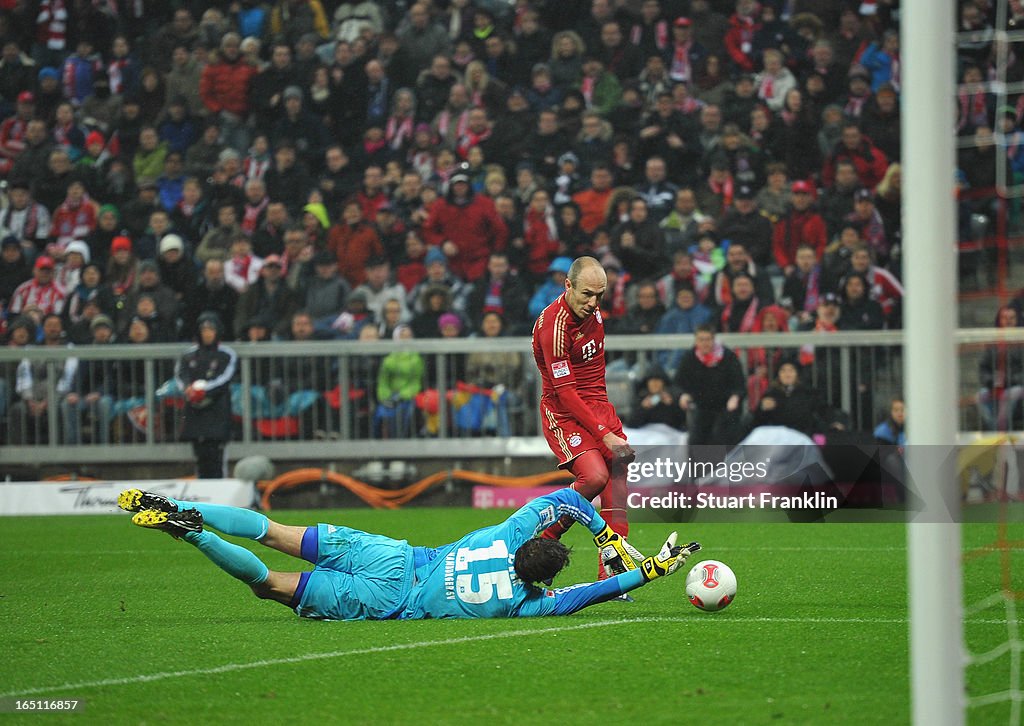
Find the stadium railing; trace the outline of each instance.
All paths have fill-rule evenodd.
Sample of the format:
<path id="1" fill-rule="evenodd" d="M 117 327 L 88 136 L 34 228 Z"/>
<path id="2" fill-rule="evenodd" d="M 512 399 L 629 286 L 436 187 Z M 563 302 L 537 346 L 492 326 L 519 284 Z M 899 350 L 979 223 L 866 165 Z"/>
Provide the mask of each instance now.
<path id="1" fill-rule="evenodd" d="M 230 344 L 238 355 L 238 370 L 232 388 L 233 437 L 228 452 L 231 459 L 260 453 L 275 460 L 364 459 L 394 456 L 405 458 L 484 458 L 546 455 L 537 410 L 539 384 L 529 338 L 366 342 L 291 342 Z M 189 447 L 181 441 L 183 399 L 173 380 L 174 366 L 187 344 L 0 349 L 0 395 L 6 396 L 0 421 L 0 464 L 182 461 L 190 457 Z M 829 404 L 847 413 L 853 428 L 868 432 L 886 413 L 890 398 L 902 391 L 901 331 L 719 335 L 719 341 L 735 350 L 746 367 L 751 350 L 764 349 L 769 380 L 782 357 L 803 357 L 807 377 Z M 672 365 L 671 353 L 692 347 L 692 335 L 610 336 L 607 343 L 609 397 L 628 423 L 644 373 L 654 364 Z M 962 351 L 961 390 L 958 415 L 962 432 L 982 429 L 978 403 L 978 363 L 984 351 L 998 341 L 1024 347 L 1024 330 L 971 329 L 958 332 Z M 410 400 L 378 400 L 378 375 L 387 355 L 401 351 L 419 352 L 425 362 L 424 390 Z M 48 406 L 34 417 L 16 392 L 15 369 L 26 359 L 43 379 L 36 383 Z M 57 385 L 69 357 L 78 359 L 79 380 L 74 389 L 84 398 L 94 389 L 102 393 L 97 401 L 69 406 Z M 1008 380 L 1024 380 L 1024 370 L 1007 371 Z M 1019 429 L 1023 423 L 1018 410 L 1009 423 Z"/>

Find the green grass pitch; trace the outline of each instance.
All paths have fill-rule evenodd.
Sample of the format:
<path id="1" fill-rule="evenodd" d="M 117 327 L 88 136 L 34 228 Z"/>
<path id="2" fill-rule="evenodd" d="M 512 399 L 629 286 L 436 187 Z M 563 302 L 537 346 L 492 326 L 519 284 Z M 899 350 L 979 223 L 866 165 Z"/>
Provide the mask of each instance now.
<path id="1" fill-rule="evenodd" d="M 909 722 L 905 533 L 902 524 L 695 524 L 679 528 L 681 540 L 698 539 L 706 548 L 697 558 L 721 559 L 733 567 L 740 583 L 737 601 L 721 614 L 703 614 L 684 601 L 684 572 L 638 590 L 635 604 L 604 603 L 570 617 L 495 621 L 321 622 L 301 620 L 279 604 L 260 601 L 192 548 L 161 533 L 132 527 L 127 516 L 0 518 L 0 694 L 84 699 L 85 712 L 60 716 L 0 716 L 9 722 L 128 723 L 392 723 L 722 723 L 893 724 Z M 505 512 L 458 509 L 411 509 L 400 511 L 275 512 L 273 516 L 284 523 L 336 522 L 409 540 L 414 544 L 440 544 L 503 517 Z M 1008 641 L 1007 609 L 1001 603 L 969 617 L 965 635 L 972 652 L 988 651 Z M 970 695 L 996 693 L 1010 688 L 1010 652 L 966 670 Z M 1001 574 L 997 555 L 973 561 L 965 574 L 965 602 L 977 602 L 998 591 Z M 592 579 L 597 556 L 584 530 L 577 527 L 568 535 L 576 556 L 556 586 Z M 655 551 L 671 527 L 660 524 L 635 524 L 630 538 L 642 551 Z M 1006 723 L 1010 706 L 1004 703 L 971 709 L 972 723 Z M 995 525 L 965 525 L 965 548 L 994 540 Z M 303 569 L 302 563 L 252 544 L 272 569 Z"/>

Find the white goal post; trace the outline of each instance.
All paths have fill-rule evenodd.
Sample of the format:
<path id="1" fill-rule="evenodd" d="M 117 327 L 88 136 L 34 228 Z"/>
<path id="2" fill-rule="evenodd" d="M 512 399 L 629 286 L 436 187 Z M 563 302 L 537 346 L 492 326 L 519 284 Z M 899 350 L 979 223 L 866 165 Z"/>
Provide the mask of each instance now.
<path id="1" fill-rule="evenodd" d="M 903 227 L 903 273 L 907 292 L 904 322 L 904 380 L 908 417 L 908 464 L 924 508 L 907 527 L 910 634 L 910 674 L 913 722 L 920 726 L 963 725 L 965 709 L 961 574 L 961 538 L 958 520 L 959 492 L 938 451 L 949 451 L 957 439 L 957 352 L 954 337 L 957 307 L 956 242 L 957 219 L 954 198 L 954 149 L 955 3 L 950 0 L 904 0 L 901 13 L 901 55 L 904 60 L 902 91 Z M 941 524 L 951 516 L 955 523 Z"/>

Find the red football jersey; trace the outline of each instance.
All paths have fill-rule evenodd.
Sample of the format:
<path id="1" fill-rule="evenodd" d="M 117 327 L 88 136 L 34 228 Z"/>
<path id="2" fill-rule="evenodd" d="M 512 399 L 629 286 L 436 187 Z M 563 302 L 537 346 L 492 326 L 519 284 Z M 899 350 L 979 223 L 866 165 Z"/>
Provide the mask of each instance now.
<path id="1" fill-rule="evenodd" d="M 542 398 L 547 406 L 557 413 L 567 413 L 562 406 L 551 405 L 555 389 L 567 385 L 573 385 L 581 399 L 607 401 L 607 391 L 605 381 L 605 338 L 603 320 L 599 308 L 585 320 L 579 320 L 568 307 L 563 293 L 545 309 L 538 318 L 533 328 L 533 347 L 534 355 L 542 380 Z"/>

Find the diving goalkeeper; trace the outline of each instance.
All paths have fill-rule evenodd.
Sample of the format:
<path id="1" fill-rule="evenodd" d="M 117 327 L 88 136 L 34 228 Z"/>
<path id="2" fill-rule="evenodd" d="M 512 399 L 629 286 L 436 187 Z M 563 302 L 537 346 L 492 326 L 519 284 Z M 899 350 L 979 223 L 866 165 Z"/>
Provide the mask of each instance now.
<path id="1" fill-rule="evenodd" d="M 609 528 L 587 499 L 567 488 L 533 500 L 499 524 L 477 530 L 450 544 L 435 548 L 412 546 L 406 542 L 329 523 L 303 527 L 281 525 L 258 512 L 227 506 L 176 500 L 136 489 L 121 492 L 118 503 L 122 509 L 136 513 L 131 520 L 138 526 L 162 530 L 195 546 L 217 566 L 248 585 L 257 597 L 283 603 L 302 617 L 332 620 L 520 617 L 571 614 L 587 606 L 613 599 L 657 578 L 675 572 L 700 545 L 676 546 L 674 532 L 657 555 L 634 562 L 638 552 Z M 591 530 L 607 569 L 617 575 L 602 581 L 555 589 L 543 587 L 569 563 L 569 549 L 559 541 L 536 536 L 564 514 Z M 313 563 L 315 569 L 304 572 L 272 572 L 255 554 L 216 535 L 209 527 L 230 535 L 256 540 L 266 546 Z"/>

